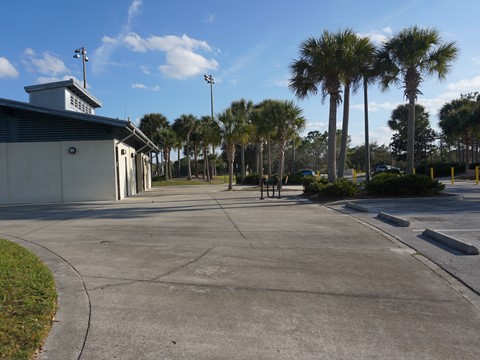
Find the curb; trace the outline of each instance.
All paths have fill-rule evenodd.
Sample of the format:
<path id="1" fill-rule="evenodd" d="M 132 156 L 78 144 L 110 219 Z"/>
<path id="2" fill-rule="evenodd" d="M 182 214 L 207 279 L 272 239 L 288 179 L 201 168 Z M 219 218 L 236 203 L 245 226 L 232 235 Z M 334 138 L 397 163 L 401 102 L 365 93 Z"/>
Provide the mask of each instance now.
<path id="1" fill-rule="evenodd" d="M 365 207 L 352 202 L 347 202 L 343 205 L 348 208 L 349 208 L 362 212 L 369 212 L 369 210 Z"/>
<path id="2" fill-rule="evenodd" d="M 436 231 L 429 229 L 427 229 L 421 234 L 443 244 L 451 248 L 458 250 L 467 255 L 479 255 L 479 250 L 474 246 L 470 244 L 460 240 L 451 237 Z"/>
<path id="3" fill-rule="evenodd" d="M 410 222 L 389 214 L 383 212 L 379 212 L 381 213 L 378 213 L 377 218 L 390 222 L 402 227 L 408 227 L 410 226 Z"/>

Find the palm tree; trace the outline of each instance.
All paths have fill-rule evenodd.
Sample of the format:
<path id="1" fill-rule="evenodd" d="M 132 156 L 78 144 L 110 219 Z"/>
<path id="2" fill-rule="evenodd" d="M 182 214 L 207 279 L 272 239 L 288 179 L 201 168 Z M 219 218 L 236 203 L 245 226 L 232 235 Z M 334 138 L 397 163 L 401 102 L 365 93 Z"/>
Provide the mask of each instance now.
<path id="1" fill-rule="evenodd" d="M 263 154 L 264 147 L 271 135 L 273 131 L 273 127 L 268 124 L 268 119 L 265 115 L 264 108 L 265 102 L 255 105 L 250 115 L 251 124 L 253 129 L 252 130 L 253 138 L 255 142 L 256 146 L 256 171 L 259 175 L 259 185 L 262 180 L 264 175 Z"/>
<path id="2" fill-rule="evenodd" d="M 230 107 L 234 116 L 238 117 L 238 121 L 243 125 L 243 132 L 240 143 L 241 147 L 241 164 L 240 175 L 245 178 L 245 146 L 251 133 L 250 121 L 249 116 L 253 108 L 253 102 L 249 100 L 248 101 L 242 98 L 241 100 L 235 101 L 231 103 Z"/>
<path id="3" fill-rule="evenodd" d="M 187 170 L 188 172 L 187 179 L 190 180 L 192 179 L 191 165 L 190 152 L 191 151 L 190 146 L 191 135 L 194 130 L 196 119 L 194 115 L 190 114 L 182 114 L 179 118 L 175 119 L 173 126 L 175 131 L 185 142 L 186 150 L 185 150 L 187 161 Z M 180 157 L 179 159 L 179 165 L 180 163 Z"/>
<path id="4" fill-rule="evenodd" d="M 369 123 L 368 100 L 368 86 L 376 82 L 379 76 L 379 70 L 374 67 L 375 61 L 375 49 L 372 44 L 372 49 L 371 53 L 366 56 L 361 58 L 361 69 L 363 85 L 364 105 L 364 117 L 365 139 L 365 159 L 366 181 L 370 182 L 371 165 L 369 131 Z"/>
<path id="5" fill-rule="evenodd" d="M 176 146 L 178 140 L 176 138 L 176 134 L 169 124 L 160 130 L 160 136 L 162 140 L 165 164 L 165 176 L 166 180 L 173 177 L 172 174 L 172 167 L 170 155 L 171 149 Z"/>
<path id="6" fill-rule="evenodd" d="M 235 157 L 235 150 L 236 144 L 240 142 L 242 138 L 243 134 L 243 125 L 239 118 L 233 115 L 231 108 L 228 108 L 220 113 L 218 116 L 218 120 L 220 124 L 223 141 L 227 155 L 227 159 L 229 171 L 229 179 L 228 190 L 233 190 L 233 169 Z"/>
<path id="7" fill-rule="evenodd" d="M 469 148 L 476 134 L 478 136 L 480 125 L 478 113 L 479 109 L 478 94 L 468 94 L 463 96 L 459 99 L 455 99 L 448 103 L 444 104 L 439 113 L 440 120 L 439 125 L 445 135 L 445 136 L 458 139 L 465 144 L 465 172 L 469 169 L 470 162 L 469 155 Z"/>
<path id="8" fill-rule="evenodd" d="M 159 113 L 151 113 L 145 115 L 140 119 L 140 123 L 139 127 L 142 132 L 155 143 L 158 147 L 162 147 L 161 142 L 160 132 L 162 128 L 168 126 L 168 120 L 163 114 Z M 156 153 L 157 172 L 158 171 L 159 163 L 158 153 Z"/>
<path id="9" fill-rule="evenodd" d="M 342 77 L 342 82 L 344 86 L 343 113 L 342 135 L 341 140 L 341 147 L 338 168 L 338 177 L 343 177 L 345 168 L 348 142 L 349 112 L 350 106 L 350 94 L 352 90 L 355 93 L 362 81 L 365 70 L 365 65 L 369 63 L 373 57 L 374 47 L 367 37 L 358 37 L 350 28 L 339 34 L 340 40 L 342 44 L 343 54 L 342 58 L 343 66 Z"/>
<path id="10" fill-rule="evenodd" d="M 381 72 L 381 78 L 380 82 L 382 90 L 387 90 L 392 84 L 403 85 L 405 98 L 408 100 L 409 110 L 407 148 L 407 173 L 413 173 L 414 166 L 415 130 L 415 105 L 418 94 L 421 94 L 419 88 L 425 77 L 435 75 L 441 80 L 445 79 L 451 64 L 456 58 L 458 53 L 458 48 L 455 42 L 443 43 L 438 31 L 439 30 L 415 26 L 405 29 L 384 43 L 383 47 L 377 52 L 377 65 Z"/>
<path id="11" fill-rule="evenodd" d="M 343 52 L 341 37 L 340 33 L 335 34 L 325 30 L 319 38 L 311 37 L 300 44 L 300 59 L 294 61 L 290 66 L 292 76 L 290 80 L 289 87 L 299 99 L 303 99 L 307 97 L 311 94 L 315 95 L 320 91 L 322 95 L 322 101 L 329 95 L 328 156 L 328 179 L 330 183 L 336 181 L 336 128 L 337 106 L 341 101 L 341 79 L 343 68 L 342 60 Z"/>
<path id="12" fill-rule="evenodd" d="M 290 100 L 270 100 L 265 103 L 264 113 L 270 124 L 272 124 L 274 131 L 274 137 L 277 143 L 277 147 L 279 164 L 278 168 L 279 172 L 278 179 L 278 188 L 282 189 L 282 181 L 284 173 L 284 169 L 285 149 L 288 141 L 292 139 L 295 134 L 304 129 L 306 121 L 301 115 L 303 110 L 296 105 Z"/>

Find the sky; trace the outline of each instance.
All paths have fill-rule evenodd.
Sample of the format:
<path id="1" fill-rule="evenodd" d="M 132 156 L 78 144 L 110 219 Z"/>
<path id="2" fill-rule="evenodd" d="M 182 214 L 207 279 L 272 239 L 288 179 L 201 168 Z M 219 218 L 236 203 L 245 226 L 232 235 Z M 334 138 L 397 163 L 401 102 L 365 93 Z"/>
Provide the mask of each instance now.
<path id="1" fill-rule="evenodd" d="M 432 127 L 438 130 L 438 111 L 443 104 L 465 93 L 480 90 L 480 38 L 478 28 L 479 0 L 363 0 L 240 0 L 84 0 L 75 2 L 62 0 L 5 0 L 1 5 L 3 17 L 0 26 L 0 98 L 29 102 L 24 86 L 73 78 L 83 85 L 83 68 L 81 59 L 73 58 L 75 48 L 85 47 L 89 60 L 86 65 L 87 90 L 102 102 L 102 107 L 96 111 L 96 115 L 129 120 L 137 124 L 144 114 L 161 113 L 172 122 L 182 114 L 210 115 L 210 85 L 203 80 L 206 73 L 213 76 L 214 113 L 219 113 L 236 100 L 243 98 L 258 103 L 265 99 L 294 100 L 302 109 L 308 124 L 303 135 L 311 130 L 326 131 L 328 122 L 328 101 L 322 101 L 321 95 L 312 95 L 308 99 L 298 100 L 288 86 L 290 75 L 289 67 L 299 56 L 299 44 L 311 36 L 319 37 L 325 29 L 333 32 L 350 28 L 359 35 L 368 36 L 377 46 L 403 29 L 413 26 L 438 29 L 444 42 L 455 41 L 460 50 L 458 59 L 454 62 L 446 79 L 426 78 L 421 85 L 418 103 L 426 107 Z M 388 92 L 381 92 L 376 85 L 369 89 L 370 140 L 389 145 L 392 134 L 387 125 L 392 110 L 405 102 L 402 88 L 393 86 Z M 363 94 L 360 90 L 351 100 L 349 133 L 354 146 L 364 143 Z M 341 129 L 342 107 L 338 109 L 337 127 Z"/>

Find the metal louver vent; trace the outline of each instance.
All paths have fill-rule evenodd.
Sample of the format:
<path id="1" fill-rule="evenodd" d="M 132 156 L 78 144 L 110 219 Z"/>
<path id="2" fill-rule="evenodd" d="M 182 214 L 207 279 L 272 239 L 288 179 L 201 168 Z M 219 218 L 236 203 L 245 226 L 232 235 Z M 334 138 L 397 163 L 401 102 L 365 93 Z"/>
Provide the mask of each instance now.
<path id="1" fill-rule="evenodd" d="M 74 119 L 63 118 L 55 116 L 24 111 L 16 111 L 14 115 L 4 111 L 0 111 L 0 142 L 30 142 L 53 141 L 76 140 L 104 140 L 113 138 L 113 128 L 107 125 Z"/>

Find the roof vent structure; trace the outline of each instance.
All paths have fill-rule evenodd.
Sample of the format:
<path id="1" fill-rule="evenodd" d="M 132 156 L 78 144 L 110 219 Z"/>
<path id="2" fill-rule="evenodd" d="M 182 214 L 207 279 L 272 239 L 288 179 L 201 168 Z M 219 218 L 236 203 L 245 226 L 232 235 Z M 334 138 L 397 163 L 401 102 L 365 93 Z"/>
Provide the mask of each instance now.
<path id="1" fill-rule="evenodd" d="M 85 113 L 88 114 L 95 114 L 95 109 L 101 107 L 101 102 L 92 95 L 72 79 L 68 79 L 70 80 L 27 86 L 23 89 L 29 94 L 29 103 L 31 104 L 53 109 L 66 110 Z"/>

